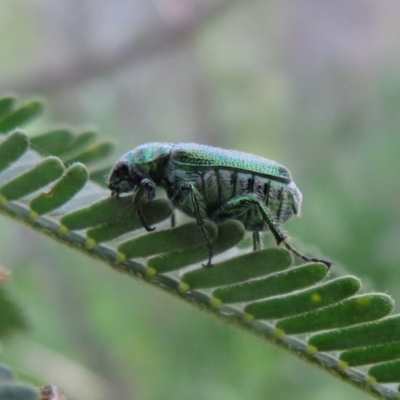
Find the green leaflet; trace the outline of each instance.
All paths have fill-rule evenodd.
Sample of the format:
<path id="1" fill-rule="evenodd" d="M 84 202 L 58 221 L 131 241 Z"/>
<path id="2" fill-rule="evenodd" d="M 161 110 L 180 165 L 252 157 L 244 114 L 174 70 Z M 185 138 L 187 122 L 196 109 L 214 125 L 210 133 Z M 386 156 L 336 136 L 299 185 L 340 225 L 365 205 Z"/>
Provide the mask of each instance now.
<path id="1" fill-rule="evenodd" d="M 12 163 L 19 159 L 27 150 L 29 146 L 29 141 L 27 137 L 21 130 L 16 130 L 9 135 L 3 138 L 3 139 L 0 143 L 0 171 L 1 171 L 8 167 Z"/>
<path id="2" fill-rule="evenodd" d="M 28 195 L 33 192 L 42 188 L 60 177 L 64 171 L 64 166 L 58 158 L 54 157 L 49 157 L 36 165 L 28 171 L 18 176 L 0 188 L 0 195 L 8 201 L 15 200 Z"/>
<path id="3" fill-rule="evenodd" d="M 96 141 L 98 135 L 95 131 L 89 130 L 90 131 L 85 131 L 78 134 L 73 135 L 73 139 L 69 147 L 64 149 L 61 154 L 64 157 L 63 160 L 67 160 L 67 157 L 72 158 L 72 157 L 87 151 Z"/>
<path id="4" fill-rule="evenodd" d="M 45 156 L 51 155 L 58 156 L 68 167 L 74 163 L 81 162 L 85 163 L 93 180 L 105 187 L 105 177 L 107 177 L 111 169 L 110 162 L 107 161 L 107 156 L 111 154 L 115 144 L 108 141 L 101 143 L 97 143 L 98 135 L 95 131 L 85 131 L 77 134 L 66 128 L 59 128 L 31 136 L 30 140 L 33 150 Z M 31 101 L 18 108 L 16 104 L 16 99 L 10 96 L 0 99 L 0 132 L 10 132 L 27 123 L 41 114 L 43 109 L 42 101 Z M 10 142 L 10 146 L 4 148 L 3 154 L 0 152 L 0 171 L 7 166 L 7 162 L 14 162 L 28 147 L 27 143 L 25 149 L 19 154 L 20 146 L 14 146 L 14 143 Z"/>
<path id="5" fill-rule="evenodd" d="M 45 192 L 43 192 L 31 201 L 30 206 L 33 211 L 38 214 L 44 214 L 58 208 L 73 198 L 83 187 L 87 181 L 88 175 L 86 168 L 83 164 L 75 164 L 67 169 L 58 182 Z"/>
<path id="6" fill-rule="evenodd" d="M 371 367 L 368 372 L 370 376 L 374 378 L 378 382 L 391 383 L 400 381 L 400 360 L 384 363 Z"/>
<path id="7" fill-rule="evenodd" d="M 357 279 L 351 276 L 338 278 L 296 293 L 276 297 L 247 305 L 244 311 L 257 319 L 276 319 L 304 313 L 334 304 L 353 295 L 359 291 L 361 287 L 361 282 Z"/>
<path id="8" fill-rule="evenodd" d="M 320 351 L 329 351 L 351 349 L 349 348 L 384 344 L 390 342 L 398 341 L 400 330 L 400 315 L 396 315 L 383 319 L 352 327 L 335 330 L 315 335 L 310 338 L 309 344 L 315 347 Z"/>
<path id="9" fill-rule="evenodd" d="M 235 258 L 231 258 L 222 262 L 215 264 L 212 269 L 198 269 L 189 272 L 183 275 L 182 281 L 192 289 L 202 289 L 235 284 L 283 270 L 289 267 L 293 261 L 290 254 L 286 250 L 277 248 L 266 249 L 255 252 L 248 253 Z M 246 268 L 242 267 L 246 264 Z"/>
<path id="10" fill-rule="evenodd" d="M 147 233 L 137 238 L 125 242 L 118 246 L 118 251 L 126 256 L 126 258 L 135 258 L 146 257 L 151 255 L 170 252 L 171 248 L 177 251 L 183 250 L 187 248 L 196 247 L 196 244 L 200 243 L 204 240 L 202 232 L 196 223 L 185 224 L 171 230 L 156 230 L 155 232 Z M 208 223 L 204 226 L 211 240 L 216 237 L 217 233 L 216 225 Z"/>
<path id="11" fill-rule="evenodd" d="M 389 296 L 382 294 L 372 294 L 368 295 L 355 296 L 325 308 L 309 312 L 305 314 L 284 319 L 278 322 L 276 326 L 287 334 L 302 333 L 332 329 L 344 327 L 375 320 L 383 317 L 387 315 L 393 310 L 394 306 L 393 300 Z"/>
<path id="12" fill-rule="evenodd" d="M 30 141 L 36 150 L 45 155 L 49 155 L 49 154 L 58 156 L 63 153 L 66 149 L 70 148 L 71 144 L 74 139 L 74 135 L 70 130 L 64 129 L 56 129 L 31 137 Z"/>
<path id="13" fill-rule="evenodd" d="M 398 342 L 392 342 L 381 345 L 357 348 L 350 350 L 344 351 L 340 356 L 340 360 L 344 361 L 347 365 L 351 366 L 355 366 L 372 364 L 385 361 L 400 359 L 400 341 Z"/>
<path id="14" fill-rule="evenodd" d="M 5 97 L 0 99 L 0 119 L 3 119 L 6 115 L 10 113 L 14 107 L 16 99 L 14 97 L 10 96 L 11 97 Z"/>
<path id="15" fill-rule="evenodd" d="M 138 229 L 142 227 L 138 216 L 134 214 L 130 197 L 124 197 L 119 199 L 108 197 L 100 201 L 94 203 L 89 206 L 70 213 L 61 218 L 61 222 L 68 230 L 79 230 L 96 226 L 119 224 L 124 224 L 127 220 L 133 220 L 134 229 Z M 155 223 L 166 218 L 171 215 L 171 208 L 166 208 L 167 202 L 160 200 L 154 205 L 148 205 L 143 212 L 146 219 L 151 223 Z M 162 207 L 162 212 L 152 213 L 159 207 L 153 207 L 157 205 Z M 116 236 L 112 236 L 111 239 Z"/>
<path id="16" fill-rule="evenodd" d="M 203 237 L 200 238 L 202 239 L 197 242 L 197 247 L 192 248 L 192 245 L 184 250 L 179 251 L 174 249 L 170 252 L 157 257 L 150 258 L 147 264 L 151 272 L 164 273 L 174 271 L 189 265 L 199 263 L 208 258 L 208 250 Z M 231 221 L 226 221 L 218 225 L 218 237 L 212 241 L 213 254 L 217 255 L 236 245 L 239 241 L 243 239 L 244 233 L 244 229 L 242 225 L 236 221 L 230 220 Z M 215 224 L 209 224 L 212 226 Z"/>
<path id="17" fill-rule="evenodd" d="M 93 228 L 88 229 L 87 234 L 88 238 L 98 243 L 105 242 L 116 238 L 126 233 L 134 231 L 142 228 L 142 224 L 140 220 L 133 211 L 131 201 L 128 197 L 121 206 L 124 207 L 126 211 L 125 218 L 117 217 L 115 216 L 120 215 L 118 211 L 106 222 Z M 144 211 L 144 217 L 149 225 L 154 225 L 166 219 L 171 216 L 171 207 L 167 201 L 160 199 L 152 202 L 147 205 Z M 126 216 L 130 216 L 127 219 Z"/>
<path id="18" fill-rule="evenodd" d="M 36 117 L 42 113 L 43 109 L 43 103 L 40 101 L 32 101 L 28 103 L 15 110 L 11 111 L 12 103 L 9 106 L 8 112 L 6 114 L 0 121 L 0 132 L 6 132 L 11 130 L 17 127 L 23 126 Z"/>
<path id="19" fill-rule="evenodd" d="M 235 285 L 217 289 L 213 292 L 213 296 L 224 303 L 234 303 L 251 301 L 273 296 L 284 294 L 312 285 L 320 281 L 326 277 L 327 270 L 325 265 L 318 263 L 313 264 L 307 264 L 274 274 L 265 278 L 246 282 L 242 284 Z"/>
<path id="20" fill-rule="evenodd" d="M 114 144 L 107 142 L 94 145 L 93 144 L 90 148 L 83 152 L 65 160 L 64 161 L 67 166 L 75 162 L 86 163 L 84 164 L 100 161 L 109 156 L 112 152 L 114 148 Z"/>

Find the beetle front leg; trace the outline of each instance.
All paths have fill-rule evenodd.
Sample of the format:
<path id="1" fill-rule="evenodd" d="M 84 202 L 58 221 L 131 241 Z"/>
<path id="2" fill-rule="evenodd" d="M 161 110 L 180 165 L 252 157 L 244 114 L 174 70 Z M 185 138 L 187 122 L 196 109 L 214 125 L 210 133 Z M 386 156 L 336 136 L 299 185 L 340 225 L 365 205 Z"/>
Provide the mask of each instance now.
<path id="1" fill-rule="evenodd" d="M 149 179 L 145 178 L 140 183 L 136 188 L 133 195 L 133 207 L 134 211 L 138 216 L 141 221 L 144 228 L 149 232 L 156 229 L 148 226 L 143 215 L 142 211 L 142 207 L 154 199 L 156 193 L 155 190 L 155 183 Z"/>
<path id="2" fill-rule="evenodd" d="M 184 210 L 188 208 L 186 203 L 189 201 L 190 202 L 191 214 L 193 214 L 196 219 L 197 223 L 201 230 L 203 235 L 206 239 L 209 255 L 207 264 L 202 264 L 202 266 L 207 268 L 212 267 L 212 261 L 213 253 L 210 239 L 207 232 L 204 227 L 204 224 L 207 218 L 205 203 L 204 199 L 202 195 L 198 190 L 195 184 L 190 182 L 186 182 L 177 188 L 175 188 L 174 194 L 171 200 L 176 207 Z"/>

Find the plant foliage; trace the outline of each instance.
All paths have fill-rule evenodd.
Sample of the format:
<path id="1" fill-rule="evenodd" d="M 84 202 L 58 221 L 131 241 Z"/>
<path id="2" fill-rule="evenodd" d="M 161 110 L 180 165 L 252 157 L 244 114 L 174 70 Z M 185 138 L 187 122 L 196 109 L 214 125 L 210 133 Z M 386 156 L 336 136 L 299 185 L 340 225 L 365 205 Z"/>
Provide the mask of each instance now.
<path id="1" fill-rule="evenodd" d="M 201 263 L 208 255 L 201 231 L 194 222 L 171 228 L 168 220 L 172 212 L 168 202 L 162 199 L 152 202 L 145 207 L 144 215 L 149 225 L 159 224 L 155 232 L 145 232 L 138 217 L 133 212 L 129 196 L 119 199 L 111 198 L 104 186 L 109 165 L 104 165 L 103 160 L 112 152 L 112 143 L 98 141 L 97 135 L 93 132 L 74 133 L 67 129 L 53 130 L 30 138 L 19 128 L 42 112 L 42 103 L 34 101 L 17 108 L 14 97 L 0 99 L 0 211 L 57 240 L 105 262 L 113 268 L 160 288 L 202 309 L 225 321 L 245 329 L 371 394 L 377 398 L 398 399 L 399 393 L 393 388 L 400 383 L 400 316 L 391 314 L 394 307 L 393 300 L 384 293 L 362 293 L 360 280 L 353 276 L 330 277 L 326 267 L 319 263 L 294 264 L 291 255 L 285 249 L 274 248 L 253 252 L 239 244 L 245 235 L 244 228 L 239 222 L 230 220 L 217 225 L 208 222 L 206 227 L 213 242 L 216 263 L 212 269 L 202 269 Z"/>

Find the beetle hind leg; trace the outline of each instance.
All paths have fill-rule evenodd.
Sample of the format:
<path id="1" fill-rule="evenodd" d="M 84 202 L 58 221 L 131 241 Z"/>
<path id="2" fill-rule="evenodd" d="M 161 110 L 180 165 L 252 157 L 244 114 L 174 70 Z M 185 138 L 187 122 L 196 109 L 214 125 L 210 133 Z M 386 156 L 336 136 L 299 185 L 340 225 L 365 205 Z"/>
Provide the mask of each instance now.
<path id="1" fill-rule="evenodd" d="M 286 248 L 291 252 L 302 259 L 309 262 L 319 262 L 324 264 L 329 268 L 332 263 L 326 260 L 308 257 L 287 243 L 288 237 L 281 229 L 279 224 L 274 216 L 261 200 L 251 193 L 249 193 L 232 199 L 227 202 L 214 213 L 213 219 L 218 220 L 222 220 L 230 218 L 237 219 L 250 210 L 257 210 L 273 235 L 278 246 L 283 242 Z M 255 251 L 260 243 L 260 239 L 259 232 L 253 232 L 253 248 Z"/>
<path id="2" fill-rule="evenodd" d="M 309 257 L 305 255 L 293 247 L 288 243 L 286 238 L 283 242 L 286 248 L 294 254 L 305 261 L 310 262 L 316 262 L 325 264 L 328 269 L 331 267 L 332 263 L 331 261 L 322 259 L 314 258 Z"/>
<path id="3" fill-rule="evenodd" d="M 224 204 L 218 209 L 214 213 L 211 219 L 217 221 L 222 221 L 230 218 L 234 219 L 243 220 L 242 216 L 250 211 L 256 212 L 259 217 L 257 217 L 257 226 L 259 225 L 258 220 L 259 218 L 263 224 L 267 225 L 274 237 L 278 245 L 287 238 L 286 234 L 282 232 L 279 224 L 268 209 L 256 195 L 252 193 L 248 193 L 231 199 Z M 259 234 L 256 230 L 253 234 L 253 246 L 258 248 L 257 245 L 261 243 Z"/>

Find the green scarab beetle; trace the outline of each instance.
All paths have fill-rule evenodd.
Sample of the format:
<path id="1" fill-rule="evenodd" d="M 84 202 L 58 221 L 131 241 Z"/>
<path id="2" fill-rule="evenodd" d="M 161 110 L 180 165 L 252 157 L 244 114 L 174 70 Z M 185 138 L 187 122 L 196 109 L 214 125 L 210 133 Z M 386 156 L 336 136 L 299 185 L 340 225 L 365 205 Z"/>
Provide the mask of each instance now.
<path id="1" fill-rule="evenodd" d="M 133 192 L 133 206 L 146 230 L 150 231 L 154 229 L 147 225 L 141 211 L 143 206 L 154 199 L 156 186 L 163 188 L 174 207 L 191 217 L 195 218 L 204 235 L 209 251 L 207 267 L 212 266 L 212 245 L 203 224 L 208 220 L 220 222 L 230 218 L 242 222 L 246 230 L 253 232 L 253 245 L 255 250 L 260 247 L 259 232 L 270 230 L 278 245 L 283 242 L 286 248 L 305 261 L 322 262 L 329 268 L 332 262 L 306 256 L 287 243 L 288 235 L 281 230 L 281 225 L 294 215 L 299 215 L 302 199 L 301 193 L 293 181 L 289 170 L 277 162 L 258 156 L 232 150 L 227 150 L 198 144 L 184 143 L 176 144 L 155 142 L 141 145 L 123 155 L 112 170 L 109 179 L 109 186 L 112 196 L 118 197 L 122 193 Z"/>

